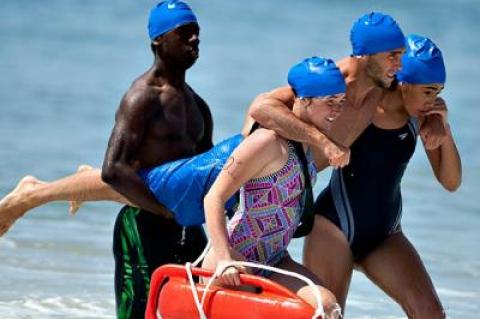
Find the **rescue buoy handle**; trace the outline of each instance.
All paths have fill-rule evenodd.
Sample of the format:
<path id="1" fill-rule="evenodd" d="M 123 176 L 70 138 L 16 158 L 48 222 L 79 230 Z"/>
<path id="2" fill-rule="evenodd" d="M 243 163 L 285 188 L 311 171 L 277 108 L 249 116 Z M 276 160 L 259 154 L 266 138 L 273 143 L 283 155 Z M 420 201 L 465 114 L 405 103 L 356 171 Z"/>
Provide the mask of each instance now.
<path id="1" fill-rule="evenodd" d="M 283 286 L 266 278 L 241 273 L 240 278 L 242 285 L 258 287 L 265 292 L 269 292 L 286 297 L 297 298 L 296 294 Z M 188 281 L 185 266 L 172 264 L 167 264 L 157 269 L 152 276 L 152 282 L 154 278 L 160 282 L 162 282 L 169 277 L 181 277 Z M 192 267 L 191 269 L 193 275 L 207 278 L 211 278 L 215 272 L 201 268 Z M 155 281 L 156 287 L 154 288 L 159 288 L 160 284 Z"/>
<path id="2" fill-rule="evenodd" d="M 210 278 L 207 284 L 205 289 L 208 291 L 214 280 L 218 276 L 229 267 L 234 266 L 241 266 L 245 267 L 252 268 L 262 269 L 278 273 L 296 278 L 303 281 L 313 288 L 313 292 L 315 296 L 317 302 L 317 306 L 313 315 L 312 319 L 324 318 L 324 311 L 322 299 L 320 292 L 316 288 L 316 286 L 313 281 L 309 278 L 298 273 L 279 268 L 261 264 L 245 261 L 232 261 L 226 265 L 221 268 L 217 268 L 212 278 Z M 203 313 L 203 307 L 206 295 L 204 294 L 202 301 L 198 307 L 200 313 Z M 186 268 L 190 267 L 189 263 L 187 263 Z"/>
<path id="3" fill-rule="evenodd" d="M 154 272 L 151 278 L 150 285 L 149 294 L 147 302 L 147 306 L 145 314 L 145 318 L 157 318 L 158 295 L 159 295 L 161 290 L 160 288 L 165 282 L 168 278 L 168 272 L 163 269 L 163 267 L 158 267 Z"/>

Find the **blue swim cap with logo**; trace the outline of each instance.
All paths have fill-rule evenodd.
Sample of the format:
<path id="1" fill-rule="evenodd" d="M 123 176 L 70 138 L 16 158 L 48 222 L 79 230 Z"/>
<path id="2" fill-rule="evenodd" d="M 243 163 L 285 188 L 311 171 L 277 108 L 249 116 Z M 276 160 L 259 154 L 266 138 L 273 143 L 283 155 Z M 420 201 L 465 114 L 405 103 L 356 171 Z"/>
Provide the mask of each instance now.
<path id="1" fill-rule="evenodd" d="M 390 51 L 395 49 L 404 48 L 404 35 L 398 24 L 391 16 L 376 12 L 371 12 L 360 17 L 354 24 L 351 29 L 350 36 L 353 54 L 354 56 L 368 55 Z"/>
<path id="2" fill-rule="evenodd" d="M 432 84 L 437 83 L 444 84 L 446 80 L 446 71 L 442 54 L 440 50 L 433 41 L 426 37 L 411 34 L 406 39 L 406 51 L 402 58 L 402 69 L 396 74 L 399 81 L 412 84 Z"/>
<path id="3" fill-rule="evenodd" d="M 333 60 L 320 57 L 312 57 L 306 59 L 295 65 L 289 70 L 288 77 L 288 83 L 294 90 L 297 97 L 304 98 L 310 98 L 327 96 L 346 92 L 346 84 L 343 76 Z"/>
<path id="4" fill-rule="evenodd" d="M 184 2 L 177 0 L 167 0 L 159 3 L 151 10 L 148 24 L 148 28 L 150 39 L 152 40 L 178 27 L 190 23 L 197 23 L 196 17 L 190 7 Z"/>

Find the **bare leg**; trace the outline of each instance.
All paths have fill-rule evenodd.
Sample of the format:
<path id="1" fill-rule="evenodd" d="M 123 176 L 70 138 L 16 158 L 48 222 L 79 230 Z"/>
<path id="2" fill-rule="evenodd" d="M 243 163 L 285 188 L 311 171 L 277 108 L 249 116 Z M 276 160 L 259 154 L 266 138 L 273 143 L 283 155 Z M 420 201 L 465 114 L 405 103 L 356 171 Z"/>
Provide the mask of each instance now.
<path id="1" fill-rule="evenodd" d="M 319 278 L 323 281 L 323 285 L 335 295 L 342 309 L 345 309 L 345 303 L 353 271 L 353 259 L 349 244 L 341 230 L 324 217 L 317 215 L 315 221 L 312 231 L 305 239 L 303 253 L 303 264 L 315 274 Z"/>
<path id="2" fill-rule="evenodd" d="M 359 264 L 366 275 L 386 293 L 402 306 L 409 318 L 421 319 L 426 318 L 432 319 L 439 318 L 445 318 L 445 313 L 429 276 L 418 254 L 413 246 L 402 232 L 393 235 L 371 253 Z"/>
<path id="3" fill-rule="evenodd" d="M 83 201 L 70 201 L 69 204 L 69 211 L 71 214 L 75 214 L 83 203 Z M 93 170 L 93 167 L 90 166 L 85 164 L 83 164 L 79 166 L 77 170 L 77 173 L 85 172 L 86 171 Z"/>
<path id="4" fill-rule="evenodd" d="M 0 237 L 6 232 L 18 218 L 22 217 L 27 211 L 34 208 L 53 201 L 98 201 L 103 200 L 116 201 L 122 203 L 129 203 L 126 199 L 101 180 L 101 172 L 98 168 L 93 170 L 85 171 L 48 183 L 41 181 L 31 176 L 24 177 L 19 183 L 15 189 L 0 201 Z"/>
<path id="5" fill-rule="evenodd" d="M 326 315 L 325 319 L 330 319 L 339 318 L 341 310 L 334 295 L 327 289 L 321 286 L 321 282 L 318 277 L 305 267 L 291 259 L 290 256 L 286 256 L 278 266 L 280 268 L 300 274 L 310 279 L 317 284 L 316 290 L 317 288 L 321 295 L 324 309 Z M 274 273 L 268 278 L 286 287 L 296 293 L 300 297 L 316 308 L 317 304 L 314 293 L 311 286 L 300 280 L 292 277 L 276 273 Z"/>

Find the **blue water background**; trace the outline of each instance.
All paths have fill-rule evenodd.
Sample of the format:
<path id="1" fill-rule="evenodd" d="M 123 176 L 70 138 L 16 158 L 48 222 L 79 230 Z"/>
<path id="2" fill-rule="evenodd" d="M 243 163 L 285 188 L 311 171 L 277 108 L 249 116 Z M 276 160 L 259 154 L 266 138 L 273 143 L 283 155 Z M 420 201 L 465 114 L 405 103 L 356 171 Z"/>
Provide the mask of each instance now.
<path id="1" fill-rule="evenodd" d="M 480 147 L 480 99 L 478 58 L 480 50 L 480 3 L 476 0 L 371 1 L 309 0 L 286 1 L 262 0 L 256 1 L 192 0 L 191 5 L 197 13 L 201 27 L 201 57 L 188 74 L 188 82 L 211 106 L 215 123 L 214 139 L 218 141 L 239 131 L 247 107 L 253 96 L 286 83 L 286 73 L 290 65 L 304 57 L 318 55 L 339 59 L 350 54 L 348 35 L 352 22 L 363 13 L 373 10 L 388 12 L 397 19 L 405 33 L 427 34 L 442 48 L 448 71 L 447 85 L 443 95 L 450 108 L 450 121 L 463 161 L 463 185 L 458 192 L 451 194 L 444 191 L 435 180 L 420 144 L 403 181 L 404 207 L 403 229 L 419 250 L 450 318 L 480 318 L 480 256 L 478 246 L 480 239 Z M 48 181 L 73 172 L 80 163 L 101 165 L 118 102 L 133 80 L 151 65 L 152 59 L 145 25 L 148 10 L 156 2 L 140 0 L 95 1 L 91 0 L 2 0 L 0 6 L 0 197 L 9 192 L 21 176 L 31 174 Z M 74 217 L 68 216 L 66 204 L 54 203 L 33 211 L 18 223 L 0 242 L 0 318 L 114 318 L 113 261 L 111 251 L 113 223 L 120 206 L 112 203 L 89 203 Z M 401 309 L 361 274 L 354 275 L 347 305 L 347 318 L 405 318 Z M 301 259 L 302 241 L 294 241 L 289 250 L 297 260 Z M 319 174 L 317 193 L 327 183 L 329 171 Z"/>

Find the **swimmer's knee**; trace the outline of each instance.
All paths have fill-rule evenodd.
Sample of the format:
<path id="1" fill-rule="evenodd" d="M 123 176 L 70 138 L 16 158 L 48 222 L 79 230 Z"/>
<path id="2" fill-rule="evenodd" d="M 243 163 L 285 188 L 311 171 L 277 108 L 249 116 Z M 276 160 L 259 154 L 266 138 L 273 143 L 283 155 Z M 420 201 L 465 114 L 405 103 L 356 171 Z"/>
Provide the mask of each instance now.
<path id="1" fill-rule="evenodd" d="M 322 298 L 322 302 L 325 315 L 325 319 L 334 319 L 341 318 L 342 312 L 342 310 L 334 294 L 325 288 L 321 287 L 319 287 L 321 294 Z"/>
<path id="2" fill-rule="evenodd" d="M 335 310 L 340 308 L 337 302 L 335 295 L 327 289 L 321 286 L 316 286 L 317 293 L 320 293 L 321 299 L 322 304 L 324 309 L 327 314 Z M 313 287 L 307 286 L 298 291 L 298 295 L 312 306 L 312 307 L 317 308 L 317 304 L 316 293 Z"/>
<path id="3" fill-rule="evenodd" d="M 337 300 L 334 294 L 330 291 L 325 288 L 321 287 L 320 286 L 320 290 L 322 298 L 322 302 L 325 309 L 330 309 L 335 308 L 338 304 Z"/>

